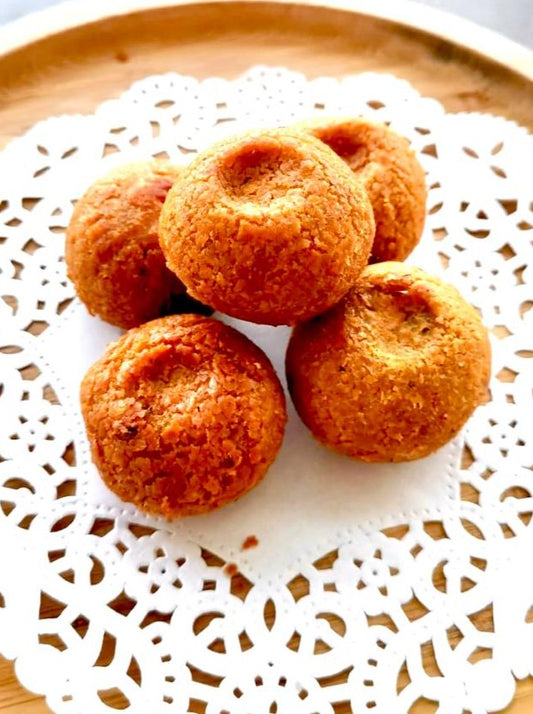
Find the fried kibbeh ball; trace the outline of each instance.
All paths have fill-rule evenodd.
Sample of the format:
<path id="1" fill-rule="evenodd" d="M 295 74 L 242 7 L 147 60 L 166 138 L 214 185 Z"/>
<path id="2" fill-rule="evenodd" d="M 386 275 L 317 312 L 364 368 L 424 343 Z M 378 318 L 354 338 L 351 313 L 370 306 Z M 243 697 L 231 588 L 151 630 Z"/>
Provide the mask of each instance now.
<path id="1" fill-rule="evenodd" d="M 239 498 L 259 483 L 276 456 L 282 442 L 286 418 L 285 398 L 277 376 L 266 355 L 240 332 L 212 318 L 189 314 L 163 317 L 129 330 L 116 342 L 110 345 L 102 358 L 89 369 L 81 384 L 81 403 L 93 459 L 108 487 L 124 501 L 131 502 L 144 511 L 169 517 L 193 515 L 214 510 Z"/>
<path id="2" fill-rule="evenodd" d="M 367 263 L 374 234 L 373 213 L 366 194 L 344 162 L 319 140 L 300 132 L 273 129 L 242 134 L 218 143 L 194 159 L 168 194 L 160 218 L 160 242 L 169 267 L 183 282 L 193 297 L 237 318 L 263 324 L 291 324 L 318 314 L 337 302 L 348 290 Z"/>
<path id="3" fill-rule="evenodd" d="M 427 194 L 424 171 L 407 140 L 385 125 L 360 117 L 356 118 L 320 119 L 299 123 L 298 128 L 310 133 L 325 143 L 343 159 L 364 185 L 373 208 L 376 229 L 370 262 L 393 261 L 402 261 L 409 255 L 420 240 L 425 222 Z"/>
<path id="4" fill-rule="evenodd" d="M 168 191 L 181 172 L 181 168 L 162 161 L 147 161 L 118 167 L 93 183 L 76 204 L 66 235 L 66 260 L 68 275 L 74 284 L 77 293 L 91 314 L 97 315 L 108 322 L 123 328 L 132 327 L 171 311 L 195 308 L 185 294 L 185 287 L 166 266 L 158 241 L 158 224 L 160 212 Z"/>
<path id="5" fill-rule="evenodd" d="M 397 262 L 385 262 L 368 266 L 356 284 L 340 303 L 324 314 L 294 328 L 286 356 L 286 365 L 289 388 L 297 412 L 316 438 L 334 450 L 365 461 L 386 462 L 408 461 L 424 457 L 441 447 L 458 433 L 476 407 L 486 399 L 491 359 L 488 336 L 475 309 L 463 299 L 454 287 L 413 267 Z"/>

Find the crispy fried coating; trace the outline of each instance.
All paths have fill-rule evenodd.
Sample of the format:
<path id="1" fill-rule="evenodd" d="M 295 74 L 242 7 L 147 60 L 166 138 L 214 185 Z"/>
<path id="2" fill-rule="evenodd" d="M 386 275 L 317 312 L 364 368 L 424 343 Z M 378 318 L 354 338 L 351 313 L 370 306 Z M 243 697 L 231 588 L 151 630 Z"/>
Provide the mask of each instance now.
<path id="1" fill-rule="evenodd" d="M 160 212 L 168 191 L 181 172 L 180 168 L 163 161 L 150 161 L 120 166 L 94 182 L 75 206 L 66 234 L 66 260 L 68 275 L 74 284 L 78 295 L 90 312 L 115 325 L 125 328 L 133 327 L 174 309 L 179 310 L 179 304 L 172 306 L 173 300 L 185 293 L 185 287 L 166 266 L 158 241 L 158 224 Z"/>
<path id="2" fill-rule="evenodd" d="M 257 485 L 274 459 L 281 445 L 286 421 L 285 398 L 278 379 L 266 355 L 238 331 L 212 318 L 189 314 L 163 317 L 128 331 L 88 370 L 81 387 L 81 404 L 94 461 L 107 485 L 123 500 L 133 503 L 143 510 L 168 517 L 191 515 L 211 511 L 235 500 Z"/>
<path id="3" fill-rule="evenodd" d="M 372 210 L 366 194 L 344 162 L 319 140 L 305 134 L 273 129 L 246 133 L 218 143 L 197 157 L 184 172 L 168 194 L 160 218 L 160 241 L 168 265 L 183 282 L 192 296 L 229 315 L 258 323 L 291 324 L 324 311 L 344 295 L 367 263 L 374 234 Z"/>
<path id="4" fill-rule="evenodd" d="M 290 392 L 299 415 L 318 440 L 335 450 L 365 461 L 406 461 L 421 458 L 436 450 L 457 434 L 473 411 L 486 397 L 490 371 L 490 347 L 486 331 L 475 309 L 462 298 L 456 289 L 414 267 L 397 262 L 384 262 L 367 267 L 356 284 L 341 302 L 325 314 L 295 328 L 287 350 L 286 367 Z"/>
<path id="5" fill-rule="evenodd" d="M 371 262 L 403 260 L 409 255 L 419 241 L 424 227 L 426 207 L 426 188 L 424 171 L 408 141 L 386 126 L 360 117 L 356 118 L 319 119 L 303 122 L 296 127 L 310 133 L 324 142 L 342 158 L 362 182 L 367 192 L 373 208 L 376 230 L 372 251 Z"/>

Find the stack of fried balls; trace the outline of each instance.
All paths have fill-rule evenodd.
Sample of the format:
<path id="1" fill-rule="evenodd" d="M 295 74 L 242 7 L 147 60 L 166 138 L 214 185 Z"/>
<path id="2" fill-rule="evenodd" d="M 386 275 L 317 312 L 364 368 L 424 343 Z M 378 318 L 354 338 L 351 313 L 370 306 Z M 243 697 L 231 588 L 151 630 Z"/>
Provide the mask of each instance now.
<path id="1" fill-rule="evenodd" d="M 455 436 L 486 396 L 490 371 L 490 346 L 478 314 L 451 285 L 403 262 L 421 238 L 425 217 L 425 175 L 409 143 L 386 126 L 360 118 L 306 121 L 288 128 L 249 132 L 221 141 L 196 157 L 185 169 L 160 160 L 121 167 L 95 182 L 77 203 L 67 231 L 66 258 L 68 273 L 89 312 L 127 330 L 88 371 L 81 385 L 81 404 L 93 458 L 106 484 L 121 498 L 146 511 L 171 517 L 205 513 L 235 500 L 258 484 L 276 457 L 282 443 L 287 416 L 283 388 L 267 356 L 243 334 L 209 315 L 215 310 L 253 323 L 294 326 L 286 356 L 287 383 L 296 411 L 317 440 L 343 455 L 370 462 L 397 462 L 424 458 Z"/>

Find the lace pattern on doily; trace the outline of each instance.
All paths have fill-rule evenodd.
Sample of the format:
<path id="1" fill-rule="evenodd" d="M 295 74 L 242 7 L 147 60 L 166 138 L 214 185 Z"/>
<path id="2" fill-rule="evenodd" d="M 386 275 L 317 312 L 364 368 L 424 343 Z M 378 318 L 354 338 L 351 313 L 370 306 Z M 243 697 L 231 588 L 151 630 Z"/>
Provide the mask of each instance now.
<path id="1" fill-rule="evenodd" d="M 104 103 L 93 115 L 50 118 L 10 144 L 0 156 L 0 426 L 0 651 L 17 661 L 17 675 L 27 687 L 46 694 L 49 707 L 62 714 L 109 712 L 127 706 L 132 713 L 191 711 L 244 713 L 409 712 L 426 698 L 445 714 L 496 712 L 512 699 L 515 679 L 533 674 L 533 588 L 525 566 L 532 550 L 532 442 L 528 425 L 533 385 L 531 340 L 532 328 L 533 139 L 521 128 L 501 118 L 477 114 L 446 114 L 438 102 L 420 96 L 405 80 L 368 73 L 339 80 L 324 78 L 311 81 L 292 71 L 258 67 L 233 82 L 213 78 L 202 82 L 172 73 L 136 82 L 121 98 Z M 74 394 L 62 384 L 46 346 L 47 335 L 72 308 L 73 290 L 65 275 L 62 238 L 75 200 L 92 180 L 117 163 L 161 155 L 181 163 L 218 137 L 246 127 L 290 123 L 306 116 L 359 113 L 384 121 L 411 140 L 427 172 L 429 189 L 426 239 L 412 262 L 438 257 L 446 275 L 480 311 L 493 336 L 493 374 L 490 403 L 478 409 L 465 430 L 462 465 L 447 496 L 454 507 L 407 514 L 403 524 L 367 524 L 353 539 L 332 541 L 332 550 L 313 561 L 302 558 L 270 579 L 249 578 L 226 560 L 163 523 L 139 516 L 129 509 L 89 500 L 80 485 L 91 466 Z M 113 329 L 101 324 L 103 341 L 113 338 Z"/>

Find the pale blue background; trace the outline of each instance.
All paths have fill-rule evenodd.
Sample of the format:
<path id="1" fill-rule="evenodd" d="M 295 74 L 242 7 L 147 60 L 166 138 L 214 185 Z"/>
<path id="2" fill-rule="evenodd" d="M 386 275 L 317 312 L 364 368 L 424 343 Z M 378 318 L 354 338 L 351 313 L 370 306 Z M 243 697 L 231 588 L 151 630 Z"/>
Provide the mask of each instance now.
<path id="1" fill-rule="evenodd" d="M 533 0 L 417 0 L 422 4 L 435 7 L 469 19 L 496 31 L 516 41 L 533 49 Z M 0 23 L 5 23 L 32 11 L 58 4 L 60 0 L 0 0 Z"/>

